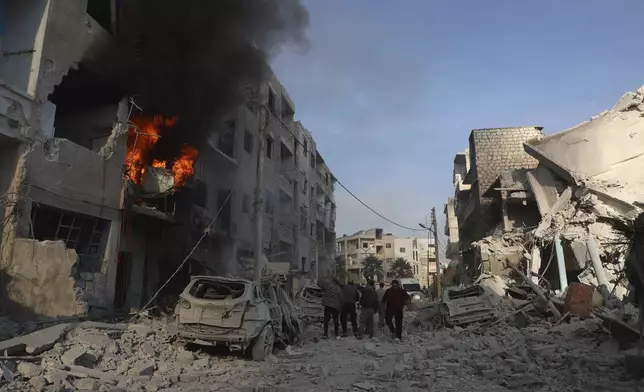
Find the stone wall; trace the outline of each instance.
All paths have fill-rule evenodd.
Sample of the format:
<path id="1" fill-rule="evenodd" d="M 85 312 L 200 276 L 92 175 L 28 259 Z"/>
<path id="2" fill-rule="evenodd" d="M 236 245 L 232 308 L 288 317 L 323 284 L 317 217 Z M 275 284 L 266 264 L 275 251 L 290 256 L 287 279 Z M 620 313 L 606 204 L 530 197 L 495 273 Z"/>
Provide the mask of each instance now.
<path id="1" fill-rule="evenodd" d="M 490 198 L 482 197 L 485 192 L 499 176 L 503 172 L 510 169 L 523 168 L 536 168 L 539 162 L 525 152 L 523 146 L 524 142 L 542 137 L 541 127 L 516 127 L 512 128 L 500 128 L 478 129 L 473 130 L 469 138 L 470 172 L 469 176 L 472 180 L 471 197 L 474 197 L 475 207 L 474 212 L 468 216 L 466 222 L 459 222 L 459 230 L 463 246 L 468 247 L 470 243 L 480 239 L 501 220 L 500 205 Z"/>
<path id="2" fill-rule="evenodd" d="M 478 198 L 482 199 L 483 194 L 501 173 L 509 169 L 520 168 L 536 168 L 539 162 L 524 151 L 523 143 L 542 136 L 541 127 L 518 127 L 516 128 L 504 128 L 476 129 L 471 132 L 470 139 L 471 170 L 474 170 L 475 177 L 478 181 Z"/>

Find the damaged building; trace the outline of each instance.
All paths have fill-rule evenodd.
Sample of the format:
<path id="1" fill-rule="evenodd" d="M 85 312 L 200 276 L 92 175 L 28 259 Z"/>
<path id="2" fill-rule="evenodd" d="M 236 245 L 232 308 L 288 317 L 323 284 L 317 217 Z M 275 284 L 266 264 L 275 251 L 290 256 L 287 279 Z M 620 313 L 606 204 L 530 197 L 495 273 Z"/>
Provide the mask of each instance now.
<path id="1" fill-rule="evenodd" d="M 294 117 L 294 105 L 279 82 L 264 63 L 257 79 L 245 75 L 234 82 L 255 84 L 254 93 L 237 100 L 236 95 L 216 108 L 180 107 L 174 112 L 151 98 L 150 86 L 131 87 L 115 76 L 114 67 L 106 67 L 105 57 L 119 42 L 119 16 L 124 14 L 119 1 L 20 1 L 0 1 L 5 23 L 0 34 L 0 181 L 2 296 L 2 311 L 23 318 L 83 315 L 142 308 L 189 254 L 188 260 L 164 293 L 170 295 L 180 292 L 191 274 L 244 274 L 249 259 L 253 259 L 253 200 L 258 154 L 266 154 L 263 195 L 265 254 L 269 261 L 287 262 L 291 270 L 312 279 L 333 267 L 335 204 L 333 196 L 333 178 L 310 133 Z M 268 126 L 261 127 L 258 105 L 270 107 Z M 146 53 L 137 53 L 135 64 L 143 69 Z M 259 134 L 266 136 L 265 151 L 259 151 Z M 213 111 L 213 118 L 185 119 Z M 188 130 L 210 123 L 199 135 Z M 199 247 L 192 249 L 202 236 Z"/>
<path id="2" fill-rule="evenodd" d="M 567 130 L 548 136 L 537 134 L 521 142 L 515 153 L 529 156 L 520 167 L 505 167 L 487 182 L 483 196 L 492 208 L 487 211 L 495 216 L 482 229 L 483 237 L 468 237 L 467 219 L 470 214 L 459 213 L 458 200 L 456 209 L 463 259 L 467 260 L 467 249 L 471 252 L 472 267 L 476 269 L 474 276 L 484 271 L 499 275 L 508 274 L 507 265 L 523 265 L 536 284 L 544 277 L 553 290 L 563 293 L 572 282 L 580 282 L 596 287 L 606 301 L 613 295 L 621 300 L 628 292 L 629 286 L 625 270 L 633 228 L 633 221 L 642 210 L 644 190 L 640 172 L 642 167 L 644 124 L 641 113 L 644 109 L 644 89 L 624 95 L 613 108 Z M 464 190 L 457 184 L 456 199 L 473 189 Z M 470 168 L 466 177 L 473 179 Z"/>
<path id="3" fill-rule="evenodd" d="M 453 175 L 455 194 L 453 200 L 455 216 L 458 223 L 458 240 L 460 244 L 460 252 L 452 248 L 451 253 L 460 253 L 467 276 L 476 276 L 480 258 L 471 244 L 489 235 L 503 226 L 502 203 L 487 191 L 505 171 L 515 169 L 537 167 L 537 161 L 522 150 L 522 142 L 542 136 L 542 127 L 511 127 L 509 128 L 489 128 L 472 130 L 469 139 L 469 149 L 455 157 Z M 454 217 L 450 217 L 448 208 L 447 222 L 454 221 Z"/>

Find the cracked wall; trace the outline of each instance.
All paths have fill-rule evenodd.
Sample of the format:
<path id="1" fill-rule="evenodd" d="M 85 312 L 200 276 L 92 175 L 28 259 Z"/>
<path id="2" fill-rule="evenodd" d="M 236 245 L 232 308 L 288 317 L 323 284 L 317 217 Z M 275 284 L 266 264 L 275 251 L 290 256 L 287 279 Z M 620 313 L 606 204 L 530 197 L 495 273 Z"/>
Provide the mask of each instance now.
<path id="1" fill-rule="evenodd" d="M 12 261 L 3 271 L 5 293 L 3 308 L 14 317 L 21 319 L 29 319 L 40 316 L 51 317 L 60 317 L 81 315 L 85 313 L 87 309 L 85 304 L 80 300 L 79 296 L 82 292 L 77 289 L 73 276 L 77 261 L 76 252 L 72 249 L 66 249 L 63 243 L 59 241 L 39 241 L 23 238 L 14 240 Z"/>

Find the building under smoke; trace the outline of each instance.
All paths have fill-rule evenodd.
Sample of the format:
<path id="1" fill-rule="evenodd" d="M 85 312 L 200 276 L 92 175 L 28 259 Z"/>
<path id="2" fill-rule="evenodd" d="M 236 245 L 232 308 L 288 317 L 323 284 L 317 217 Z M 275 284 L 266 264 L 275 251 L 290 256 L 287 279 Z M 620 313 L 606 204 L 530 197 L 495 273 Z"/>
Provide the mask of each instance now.
<path id="1" fill-rule="evenodd" d="M 325 168 L 308 132 L 294 125 L 294 106 L 266 63 L 285 43 L 306 44 L 307 12 L 296 0 L 169 1 L 61 0 L 6 0 L 0 4 L 5 23 L 1 32 L 0 95 L 6 104 L 0 106 L 0 187 L 3 236 L 0 251 L 4 280 L 3 308 L 25 317 L 66 315 L 117 308 L 136 308 L 144 304 L 183 260 L 219 211 L 220 215 L 175 281 L 180 286 L 191 273 L 244 273 L 239 261 L 253 256 L 248 249 L 250 216 L 240 216 L 248 213 L 253 179 L 246 172 L 259 153 L 269 153 L 277 164 L 263 174 L 280 182 L 268 181 L 265 198 L 267 252 L 288 255 L 288 262 L 310 272 L 313 261 L 312 244 L 294 243 L 295 233 L 308 233 L 315 238 L 320 228 L 310 223 L 310 213 L 276 215 L 282 205 L 280 187 L 293 200 L 301 187 L 314 187 L 315 171 Z M 266 151 L 259 151 L 257 105 L 268 104 L 271 115 Z M 322 199 L 324 221 L 333 205 L 326 184 L 306 201 Z M 299 155 L 310 172 L 306 180 L 296 166 Z"/>

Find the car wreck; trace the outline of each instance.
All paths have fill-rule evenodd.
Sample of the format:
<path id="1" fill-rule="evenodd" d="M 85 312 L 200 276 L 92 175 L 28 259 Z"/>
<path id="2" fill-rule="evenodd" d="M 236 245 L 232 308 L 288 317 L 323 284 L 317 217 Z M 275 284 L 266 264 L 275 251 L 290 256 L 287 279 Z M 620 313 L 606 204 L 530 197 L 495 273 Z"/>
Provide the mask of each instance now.
<path id="1" fill-rule="evenodd" d="M 450 326 L 462 326 L 478 322 L 484 322 L 492 320 L 497 317 L 490 298 L 490 294 L 487 290 L 485 286 L 476 284 L 461 289 L 457 288 L 448 288 L 444 290 L 441 297 L 440 312 L 445 325 Z"/>
<path id="2" fill-rule="evenodd" d="M 295 342 L 301 330 L 296 314 L 292 312 L 285 294 L 280 292 L 281 288 L 273 282 L 267 279 L 260 286 L 251 280 L 210 276 L 197 276 L 192 278 L 184 290 L 175 308 L 177 335 L 186 341 L 206 345 L 221 345 L 240 350 L 259 362 L 271 354 L 276 340 L 280 340 L 286 343 Z"/>

